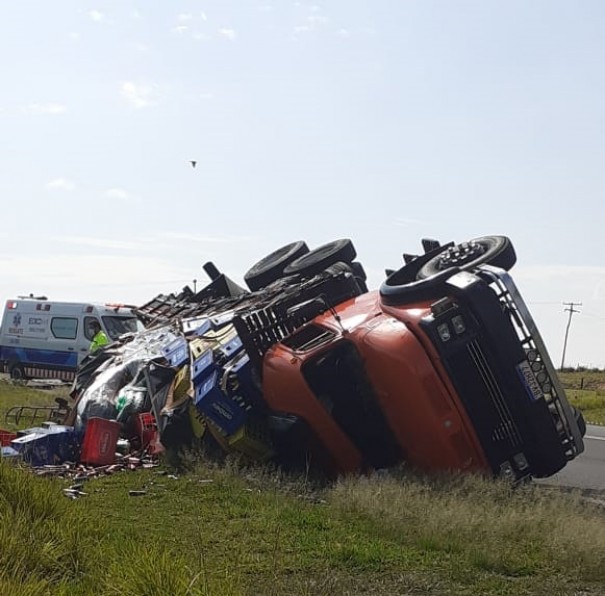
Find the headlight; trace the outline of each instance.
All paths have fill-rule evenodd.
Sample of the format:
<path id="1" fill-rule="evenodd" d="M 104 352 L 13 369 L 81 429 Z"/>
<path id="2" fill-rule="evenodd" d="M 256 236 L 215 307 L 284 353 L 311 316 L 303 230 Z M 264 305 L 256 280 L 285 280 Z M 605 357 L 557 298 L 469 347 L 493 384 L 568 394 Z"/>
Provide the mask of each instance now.
<path id="1" fill-rule="evenodd" d="M 518 470 L 522 471 L 526 470 L 529 466 L 529 465 L 525 456 L 523 453 L 518 453 L 513 456 L 513 458 L 514 462 Z"/>
<path id="2" fill-rule="evenodd" d="M 515 477 L 515 473 L 513 468 L 510 462 L 508 461 L 504 461 L 500 466 L 500 475 L 502 478 L 509 479 L 513 479 L 513 481 Z"/>
<path id="3" fill-rule="evenodd" d="M 466 329 L 463 318 L 461 315 L 457 315 L 452 318 L 452 323 L 455 333 L 459 335 L 465 332 Z"/>
<path id="4" fill-rule="evenodd" d="M 446 342 L 450 340 L 451 336 L 450 330 L 448 324 L 446 323 L 442 323 L 437 327 L 437 331 L 440 338 L 443 342 Z"/>

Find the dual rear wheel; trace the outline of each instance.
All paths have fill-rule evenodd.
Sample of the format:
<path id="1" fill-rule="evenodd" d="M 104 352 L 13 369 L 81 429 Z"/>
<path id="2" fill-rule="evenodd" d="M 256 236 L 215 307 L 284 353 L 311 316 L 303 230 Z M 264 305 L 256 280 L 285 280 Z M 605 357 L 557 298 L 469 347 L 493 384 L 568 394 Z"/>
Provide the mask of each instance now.
<path id="1" fill-rule="evenodd" d="M 301 241 L 291 243 L 284 246 L 271 253 L 259 261 L 248 270 L 243 277 L 251 291 L 259 290 L 279 279 L 287 276 L 300 275 L 309 277 L 318 274 L 336 263 L 341 262 L 351 265 L 356 256 L 356 251 L 350 239 L 340 239 L 328 243 L 310 251 L 305 242 Z"/>

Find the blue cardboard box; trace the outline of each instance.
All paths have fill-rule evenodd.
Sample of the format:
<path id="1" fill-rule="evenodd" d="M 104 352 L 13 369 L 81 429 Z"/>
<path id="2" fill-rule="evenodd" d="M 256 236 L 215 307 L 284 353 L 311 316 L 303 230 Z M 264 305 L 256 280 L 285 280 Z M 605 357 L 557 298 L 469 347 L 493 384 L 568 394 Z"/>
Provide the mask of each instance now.
<path id="1" fill-rule="evenodd" d="M 191 367 L 191 378 L 196 385 L 199 384 L 217 368 L 214 362 L 214 354 L 212 349 L 208 349 L 194 361 Z"/>
<path id="2" fill-rule="evenodd" d="M 21 437 L 32 434 L 43 434 L 49 432 L 49 429 L 46 427 L 39 426 L 41 427 L 32 427 L 24 429 L 16 430 L 18 437 Z"/>
<path id="3" fill-rule="evenodd" d="M 80 435 L 71 427 L 61 427 L 48 432 L 37 432 L 24 435 L 11 441 L 11 446 L 22 457 L 23 461 L 35 467 L 39 466 L 60 464 L 66 461 L 77 461 L 80 444 Z"/>
<path id="4" fill-rule="evenodd" d="M 223 358 L 227 361 L 234 357 L 243 347 L 242 340 L 237 336 L 232 339 L 226 343 L 220 346 L 219 350 Z"/>
<path id="5" fill-rule="evenodd" d="M 254 376 L 254 370 L 249 357 L 245 352 L 240 352 L 237 356 L 232 359 L 228 370 L 229 380 L 227 385 L 229 389 L 229 395 L 240 395 L 245 396 L 246 400 L 251 403 L 263 403 L 263 397 L 257 382 Z"/>
<path id="6" fill-rule="evenodd" d="M 182 322 L 182 329 L 185 334 L 193 333 L 198 336 L 201 336 L 208 332 L 213 326 L 212 322 L 206 317 L 194 317 L 196 318 L 184 319 Z"/>
<path id="7" fill-rule="evenodd" d="M 189 351 L 187 342 L 183 337 L 178 337 L 162 349 L 162 352 L 164 356 L 169 362 L 172 367 L 179 367 L 189 359 Z"/>
<path id="8" fill-rule="evenodd" d="M 244 425 L 246 417 L 246 413 L 240 405 L 225 395 L 219 385 L 219 378 L 217 372 L 214 372 L 202 383 L 195 387 L 195 395 L 194 399 L 195 405 L 199 412 L 216 425 L 222 433 L 228 436 L 233 434 Z"/>
<path id="9" fill-rule="evenodd" d="M 0 448 L 0 457 L 9 460 L 9 459 L 13 459 L 14 460 L 19 458 L 20 456 L 18 451 L 17 451 L 13 448 L 9 446 L 3 446 L 1 447 Z"/>

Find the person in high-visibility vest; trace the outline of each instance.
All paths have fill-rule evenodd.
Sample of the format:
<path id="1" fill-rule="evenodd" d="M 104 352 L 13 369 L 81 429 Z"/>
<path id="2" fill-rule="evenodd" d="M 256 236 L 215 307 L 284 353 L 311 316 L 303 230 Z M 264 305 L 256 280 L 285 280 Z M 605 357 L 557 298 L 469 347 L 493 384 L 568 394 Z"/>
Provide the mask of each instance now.
<path id="1" fill-rule="evenodd" d="M 105 345 L 109 344 L 109 340 L 106 335 L 101 328 L 100 324 L 97 320 L 90 322 L 90 328 L 93 335 L 92 341 L 89 348 L 90 353 L 94 352 Z"/>

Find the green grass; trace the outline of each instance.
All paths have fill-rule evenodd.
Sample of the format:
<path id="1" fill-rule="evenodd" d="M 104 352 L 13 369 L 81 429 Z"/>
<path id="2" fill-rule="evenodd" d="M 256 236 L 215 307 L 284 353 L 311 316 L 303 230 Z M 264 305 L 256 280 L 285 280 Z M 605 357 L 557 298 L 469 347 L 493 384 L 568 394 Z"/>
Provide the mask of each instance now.
<path id="1" fill-rule="evenodd" d="M 594 424 L 605 424 L 605 372 L 587 371 L 580 372 L 566 372 L 560 373 L 561 381 L 566 390 L 567 396 L 571 404 L 577 407 L 583 414 L 586 422 Z"/>
<path id="2" fill-rule="evenodd" d="M 342 480 L 332 485 L 313 485 L 308 479 L 287 477 L 265 468 L 240 468 L 233 460 L 220 468 L 194 455 L 186 461 L 189 472 L 172 478 L 165 468 L 123 472 L 85 482 L 83 497 L 72 502 L 61 494 L 71 481 L 38 477 L 0 461 L 0 594 L 7 595 L 217 595 L 438 594 L 466 595 L 605 594 L 605 519 L 603 508 L 583 500 L 579 494 L 567 494 L 542 486 L 528 486 L 515 490 L 505 484 L 470 476 L 459 478 L 421 478 L 397 469 L 391 473 Z M 26 387 L 0 386 L 0 410 L 25 399 L 43 402 L 55 394 L 31 395 Z M 129 490 L 146 490 L 143 496 L 129 496 Z"/>
<path id="3" fill-rule="evenodd" d="M 30 416 L 25 415 L 21 419 L 18 424 L 15 424 L 14 417 L 5 418 L 6 413 L 10 411 L 11 408 L 24 405 L 29 407 L 42 406 L 56 406 L 54 399 L 57 397 L 67 398 L 69 387 L 64 386 L 49 390 L 41 390 L 32 388 L 25 385 L 15 384 L 8 380 L 4 379 L 0 379 L 0 428 L 11 430 L 26 428 L 29 426 L 39 425 L 44 418 L 39 418 L 33 419 L 31 416 L 32 411 L 28 409 Z"/>
<path id="4" fill-rule="evenodd" d="M 150 469 L 87 481 L 86 496 L 73 502 L 61 496 L 61 489 L 69 481 L 44 479 L 0 463 L 0 589 L 0 593 L 158 595 L 213 594 L 217 595 L 256 594 L 543 594 L 604 593 L 605 587 L 605 525 L 602 512 L 578 499 L 532 486 L 516 491 L 505 485 L 474 477 L 425 479 L 404 474 L 353 478 L 311 491 L 302 479 L 289 479 L 266 470 L 218 468 L 199 461 L 190 473 L 174 479 Z M 147 494 L 137 497 L 127 496 L 130 489 L 145 489 Z"/>

